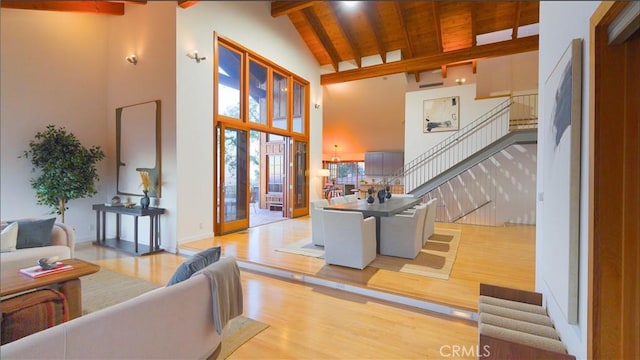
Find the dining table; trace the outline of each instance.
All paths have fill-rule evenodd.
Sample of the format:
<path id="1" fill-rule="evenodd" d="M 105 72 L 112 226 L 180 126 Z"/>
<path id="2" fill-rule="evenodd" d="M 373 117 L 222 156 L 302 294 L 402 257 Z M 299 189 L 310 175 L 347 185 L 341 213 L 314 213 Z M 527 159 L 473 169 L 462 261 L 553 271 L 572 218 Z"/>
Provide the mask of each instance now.
<path id="1" fill-rule="evenodd" d="M 380 246 L 380 233 L 381 217 L 386 216 L 392 216 L 410 208 L 420 203 L 422 199 L 416 198 L 396 198 L 392 197 L 387 199 L 381 204 L 377 198 L 373 203 L 370 204 L 364 199 L 352 202 L 333 204 L 323 208 L 327 210 L 352 211 L 361 212 L 364 218 L 372 216 L 376 219 L 376 250 L 379 254 Z"/>

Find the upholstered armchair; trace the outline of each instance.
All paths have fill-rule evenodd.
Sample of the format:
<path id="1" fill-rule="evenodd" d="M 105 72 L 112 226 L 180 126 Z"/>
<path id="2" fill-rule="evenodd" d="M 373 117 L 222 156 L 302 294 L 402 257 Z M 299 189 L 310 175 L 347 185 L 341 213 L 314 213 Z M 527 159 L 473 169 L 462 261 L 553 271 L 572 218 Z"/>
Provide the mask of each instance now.
<path id="1" fill-rule="evenodd" d="M 413 259 L 417 256 L 422 247 L 424 222 L 427 206 L 425 205 L 418 205 L 413 212 L 386 217 L 381 217 L 380 236 L 380 254 Z"/>
<path id="2" fill-rule="evenodd" d="M 324 246 L 324 222 L 323 220 L 324 216 L 323 212 L 323 208 L 329 206 L 328 200 L 324 199 L 313 201 L 310 202 L 311 230 L 312 238 L 312 244 L 320 246 Z"/>
<path id="3" fill-rule="evenodd" d="M 364 268 L 376 258 L 376 219 L 373 217 L 363 218 L 363 214 L 359 212 L 342 211 L 324 210 L 325 248 L 325 260 L 327 264 L 338 265 L 360 269 Z"/>

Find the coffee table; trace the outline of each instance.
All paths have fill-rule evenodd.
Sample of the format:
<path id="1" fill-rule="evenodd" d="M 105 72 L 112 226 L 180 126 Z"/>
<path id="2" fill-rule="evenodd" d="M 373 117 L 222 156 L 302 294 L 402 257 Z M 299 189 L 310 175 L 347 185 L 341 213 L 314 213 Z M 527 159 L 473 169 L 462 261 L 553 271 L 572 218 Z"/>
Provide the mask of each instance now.
<path id="1" fill-rule="evenodd" d="M 14 269 L 3 269 L 1 273 L 0 292 L 0 296 L 2 297 L 53 285 L 59 285 L 58 290 L 66 296 L 69 310 L 69 318 L 72 319 L 82 315 L 81 283 L 80 277 L 95 273 L 100 270 L 100 266 L 92 263 L 77 259 L 68 259 L 59 261 L 62 263 L 72 265 L 73 268 L 68 270 L 43 276 L 38 278 L 32 278 L 26 275 L 20 273 L 18 268 Z"/>

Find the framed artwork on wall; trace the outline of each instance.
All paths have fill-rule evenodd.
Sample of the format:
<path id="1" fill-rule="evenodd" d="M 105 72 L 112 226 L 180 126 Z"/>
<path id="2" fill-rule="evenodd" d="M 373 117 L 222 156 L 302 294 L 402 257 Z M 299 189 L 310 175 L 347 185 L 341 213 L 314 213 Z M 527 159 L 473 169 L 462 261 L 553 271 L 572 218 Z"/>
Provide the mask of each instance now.
<path id="1" fill-rule="evenodd" d="M 548 239 L 554 239 L 552 249 L 546 249 L 545 254 L 549 255 L 548 263 L 556 265 L 545 267 L 543 277 L 551 293 L 552 297 L 564 314 L 568 323 L 578 324 L 579 256 L 581 143 L 582 73 L 582 39 L 574 39 L 559 60 L 544 84 L 544 111 L 543 176 L 543 236 Z"/>
<path id="2" fill-rule="evenodd" d="M 423 100 L 423 133 L 449 131 L 455 131 L 459 130 L 459 96 L 458 96 L 427 100 Z"/>

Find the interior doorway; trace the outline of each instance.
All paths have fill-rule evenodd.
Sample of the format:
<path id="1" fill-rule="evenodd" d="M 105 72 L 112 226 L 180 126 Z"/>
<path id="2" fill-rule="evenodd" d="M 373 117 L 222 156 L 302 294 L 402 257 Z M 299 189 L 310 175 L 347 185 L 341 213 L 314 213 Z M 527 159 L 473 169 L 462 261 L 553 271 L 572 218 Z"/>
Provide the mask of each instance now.
<path id="1" fill-rule="evenodd" d="M 250 131 L 249 191 L 250 195 L 249 204 L 249 228 L 287 219 L 286 206 L 284 193 L 286 188 L 288 168 L 286 158 L 286 151 L 287 137 L 255 130 Z"/>

